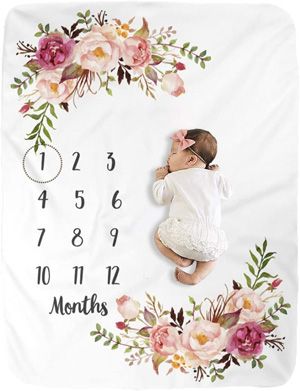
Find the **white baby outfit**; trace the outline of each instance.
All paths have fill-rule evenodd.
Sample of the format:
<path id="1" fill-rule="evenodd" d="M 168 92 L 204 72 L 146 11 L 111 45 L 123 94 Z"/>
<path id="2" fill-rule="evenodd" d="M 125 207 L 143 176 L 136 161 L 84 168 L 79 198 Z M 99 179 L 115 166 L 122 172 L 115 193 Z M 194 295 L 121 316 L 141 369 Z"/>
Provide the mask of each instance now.
<path id="1" fill-rule="evenodd" d="M 227 238 L 224 231 L 220 228 L 221 220 L 221 199 L 228 199 L 232 194 L 232 190 L 228 181 L 220 171 L 215 171 L 203 168 L 194 167 L 170 173 L 163 179 L 156 180 L 153 185 L 153 195 L 158 204 L 170 204 L 169 218 L 159 224 L 158 235 L 164 245 L 183 257 L 198 261 L 213 260 L 217 259 L 228 247 Z"/>

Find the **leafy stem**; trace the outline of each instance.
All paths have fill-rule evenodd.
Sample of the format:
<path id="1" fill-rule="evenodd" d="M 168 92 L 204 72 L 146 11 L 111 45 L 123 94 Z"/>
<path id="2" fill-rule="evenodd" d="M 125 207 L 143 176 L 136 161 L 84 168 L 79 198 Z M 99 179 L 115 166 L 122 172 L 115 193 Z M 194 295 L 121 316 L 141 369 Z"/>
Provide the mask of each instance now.
<path id="1" fill-rule="evenodd" d="M 265 239 L 263 243 L 262 248 L 256 245 L 256 250 L 259 255 L 255 255 L 251 250 L 249 251 L 251 258 L 252 263 L 246 262 L 248 266 L 250 272 L 254 277 L 253 282 L 248 274 L 244 273 L 246 281 L 248 287 L 254 290 L 260 288 L 263 284 L 267 283 L 267 279 L 272 278 L 272 279 L 277 277 L 277 275 L 272 275 L 264 271 L 263 270 L 274 257 L 275 252 L 270 252 L 266 253 L 267 245 L 267 240 Z"/>

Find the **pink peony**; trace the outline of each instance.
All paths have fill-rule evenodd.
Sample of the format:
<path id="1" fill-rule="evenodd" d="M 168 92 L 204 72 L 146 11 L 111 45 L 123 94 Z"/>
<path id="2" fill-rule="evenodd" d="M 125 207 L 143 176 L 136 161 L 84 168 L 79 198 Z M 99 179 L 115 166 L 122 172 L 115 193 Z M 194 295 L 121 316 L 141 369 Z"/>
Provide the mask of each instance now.
<path id="1" fill-rule="evenodd" d="M 115 30 L 110 26 L 93 26 L 91 31 L 86 34 L 75 47 L 74 51 L 75 61 L 83 68 L 95 72 L 108 71 L 117 66 L 121 53 L 121 42 L 117 36 Z"/>
<path id="2" fill-rule="evenodd" d="M 136 301 L 135 301 L 127 295 L 123 295 L 123 296 L 116 300 L 118 306 L 117 308 L 120 314 L 122 315 L 124 319 L 128 319 L 128 320 L 136 318 L 139 314 L 140 304 Z"/>
<path id="3" fill-rule="evenodd" d="M 177 352 L 177 348 L 180 340 L 179 335 L 176 329 L 170 325 L 166 324 L 167 325 L 158 325 L 152 328 L 150 335 L 150 343 L 152 350 L 161 355 L 165 356 L 173 354 Z"/>
<path id="4" fill-rule="evenodd" d="M 62 74 L 63 69 L 55 69 L 57 70 L 44 71 L 40 72 L 37 78 L 37 82 L 36 86 L 42 98 L 51 103 L 56 104 L 68 101 L 70 99 L 72 91 L 76 83 L 75 79 L 67 80 L 61 83 L 60 82 Z"/>
<path id="5" fill-rule="evenodd" d="M 253 320 L 255 321 L 260 319 L 263 315 L 265 307 L 265 304 L 259 295 L 253 290 L 249 288 L 243 288 L 239 290 L 236 290 L 234 294 L 228 303 L 226 310 L 226 312 L 234 312 L 242 308 L 240 315 L 240 321 L 249 321 Z"/>
<path id="6" fill-rule="evenodd" d="M 138 36 L 134 36 L 128 38 L 123 41 L 123 46 L 122 57 L 126 65 L 130 66 L 133 69 L 139 72 L 141 71 L 141 67 L 144 68 L 148 65 L 151 59 L 151 53 L 150 46 L 147 40 Z"/>
<path id="7" fill-rule="evenodd" d="M 57 33 L 52 33 L 47 36 L 40 39 L 38 45 L 38 49 L 36 53 L 36 57 L 40 66 L 45 69 L 50 70 L 69 65 L 72 59 L 72 55 L 73 49 L 75 45 L 75 40 L 66 38 L 63 34 Z"/>
<path id="8" fill-rule="evenodd" d="M 265 338 L 265 335 L 260 325 L 255 322 L 246 322 L 248 323 L 241 324 L 231 329 L 228 334 L 228 340 L 226 348 L 227 352 L 232 353 L 237 356 L 241 358 L 251 358 L 261 353 L 262 352 Z"/>
<path id="9" fill-rule="evenodd" d="M 181 336 L 181 350 L 186 354 L 184 354 L 187 365 L 193 367 L 200 365 L 206 365 L 220 353 L 224 348 L 226 344 L 226 334 L 225 329 L 221 327 L 219 323 L 215 323 L 207 320 L 202 319 L 198 321 L 192 321 L 185 327 Z"/>
<path id="10" fill-rule="evenodd" d="M 177 73 L 168 73 L 163 76 L 161 86 L 162 90 L 163 90 L 176 97 L 185 92 L 184 86 L 184 82 L 183 81 Z"/>

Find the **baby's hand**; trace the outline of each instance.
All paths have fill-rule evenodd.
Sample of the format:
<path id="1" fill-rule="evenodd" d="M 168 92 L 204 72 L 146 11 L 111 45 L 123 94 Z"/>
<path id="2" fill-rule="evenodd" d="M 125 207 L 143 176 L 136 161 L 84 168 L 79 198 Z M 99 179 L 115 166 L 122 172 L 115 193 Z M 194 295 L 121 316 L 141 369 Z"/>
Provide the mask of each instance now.
<path id="1" fill-rule="evenodd" d="M 218 171 L 220 168 L 218 165 L 214 164 L 213 165 L 209 165 L 209 168 L 207 168 L 213 171 Z"/>
<path id="2" fill-rule="evenodd" d="M 163 179 L 164 179 L 167 174 L 169 173 L 168 167 L 167 165 L 163 167 L 160 167 L 155 170 L 156 180 Z"/>

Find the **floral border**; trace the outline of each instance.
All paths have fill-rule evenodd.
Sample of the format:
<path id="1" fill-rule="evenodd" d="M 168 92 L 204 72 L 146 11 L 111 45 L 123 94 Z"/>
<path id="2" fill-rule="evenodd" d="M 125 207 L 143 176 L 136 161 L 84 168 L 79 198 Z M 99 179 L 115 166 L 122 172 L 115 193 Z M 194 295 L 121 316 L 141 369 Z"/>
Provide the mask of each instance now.
<path id="1" fill-rule="evenodd" d="M 96 95 L 99 90 L 105 90 L 108 95 L 112 96 L 112 86 L 114 82 L 120 84 L 126 80 L 128 85 L 136 84 L 149 97 L 156 99 L 155 90 L 160 85 L 161 89 L 171 95 L 177 97 L 185 93 L 184 80 L 178 75 L 187 68 L 180 60 L 184 58 L 188 58 L 205 70 L 207 62 L 211 60 L 206 50 L 198 50 L 198 46 L 194 46 L 188 41 L 179 46 L 175 37 L 176 31 L 172 26 L 154 29 L 151 33 L 147 21 L 144 17 L 141 28 L 133 28 L 134 17 L 127 22 L 123 22 L 117 18 L 108 21 L 106 11 L 101 10 L 98 14 L 93 14 L 88 10 L 77 14 L 77 20 L 68 28 L 64 26 L 52 30 L 49 24 L 38 23 L 38 30 L 34 36 L 40 39 L 36 45 L 19 40 L 17 44 L 17 55 L 24 55 L 27 59 L 21 77 L 15 77 L 14 82 L 10 85 L 25 102 L 19 111 L 25 116 L 37 122 L 32 130 L 28 133 L 26 139 L 34 142 L 34 150 L 37 151 L 40 145 L 46 146 L 45 138 L 52 143 L 52 134 L 55 129 L 53 122 L 57 117 L 56 106 L 68 112 L 71 98 L 76 108 L 75 98 L 84 96 L 88 92 Z"/>
<path id="2" fill-rule="evenodd" d="M 159 375 L 159 368 L 163 363 L 167 369 L 167 375 L 174 371 L 179 371 L 185 374 L 192 373 L 196 381 L 201 381 L 205 378 L 210 378 L 211 382 L 224 379 L 224 373 L 232 364 L 238 366 L 242 363 L 250 364 L 252 368 L 263 368 L 267 355 L 266 349 L 271 348 L 280 351 L 284 349 L 285 337 L 277 336 L 273 331 L 278 327 L 279 315 L 286 315 L 291 305 L 287 303 L 278 288 L 282 281 L 277 275 L 273 275 L 266 271 L 269 264 L 275 257 L 276 252 L 268 252 L 266 238 L 261 247 L 255 246 L 255 251 L 249 251 L 250 259 L 246 263 L 248 270 L 244 275 L 245 283 L 243 284 L 234 280 L 230 293 L 226 285 L 226 294 L 220 294 L 213 300 L 206 298 L 197 302 L 194 297 L 189 296 L 189 301 L 191 308 L 185 310 L 181 308 L 177 313 L 173 307 L 166 311 L 156 297 L 146 293 L 146 302 L 143 311 L 139 302 L 125 295 L 116 300 L 118 310 L 123 319 L 115 324 L 120 333 L 115 335 L 97 322 L 95 330 L 89 332 L 96 342 L 102 339 L 104 346 L 110 346 L 113 351 L 123 346 L 126 356 L 125 361 L 131 366 L 135 364 L 147 363 L 151 360 L 154 371 Z"/>

